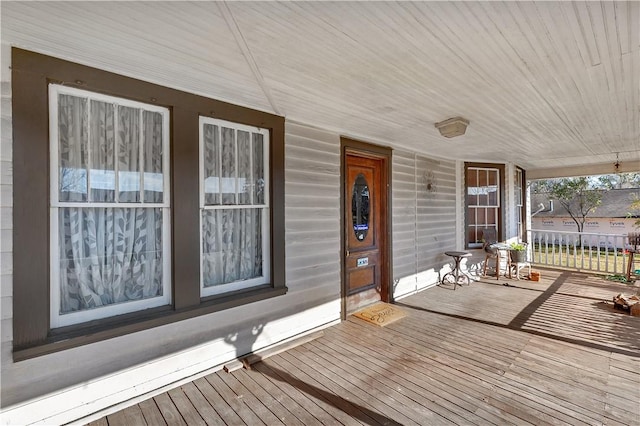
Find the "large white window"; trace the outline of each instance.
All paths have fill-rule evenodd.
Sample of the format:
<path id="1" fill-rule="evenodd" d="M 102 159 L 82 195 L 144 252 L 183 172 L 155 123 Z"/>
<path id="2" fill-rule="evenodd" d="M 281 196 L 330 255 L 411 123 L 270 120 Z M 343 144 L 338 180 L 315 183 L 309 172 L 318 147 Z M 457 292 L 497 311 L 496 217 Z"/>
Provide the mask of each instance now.
<path id="1" fill-rule="evenodd" d="M 270 279 L 269 178 L 269 134 L 268 130 L 200 116 L 200 199 L 201 217 L 201 296 L 204 297 L 243 289 L 267 283 Z"/>
<path id="2" fill-rule="evenodd" d="M 51 183 L 50 206 L 51 251 L 50 322 L 54 328 L 164 305 L 171 303 L 170 276 L 169 111 L 164 108 L 53 84 L 49 86 Z"/>

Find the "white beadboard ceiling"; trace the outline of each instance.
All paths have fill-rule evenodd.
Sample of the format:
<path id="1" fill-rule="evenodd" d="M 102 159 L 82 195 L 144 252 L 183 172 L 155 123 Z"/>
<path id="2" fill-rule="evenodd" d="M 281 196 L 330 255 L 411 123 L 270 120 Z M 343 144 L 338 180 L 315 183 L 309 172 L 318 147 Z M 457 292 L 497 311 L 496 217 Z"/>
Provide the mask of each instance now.
<path id="1" fill-rule="evenodd" d="M 640 2 L 181 2 L 1 2 L 2 42 L 191 92 L 282 115 L 287 118 L 357 138 L 414 151 L 429 156 L 470 161 L 513 162 L 538 175 L 574 170 L 612 171 L 617 152 L 624 170 L 640 170 Z M 466 135 L 452 139 L 442 138 L 433 123 L 458 115 L 470 120 Z"/>

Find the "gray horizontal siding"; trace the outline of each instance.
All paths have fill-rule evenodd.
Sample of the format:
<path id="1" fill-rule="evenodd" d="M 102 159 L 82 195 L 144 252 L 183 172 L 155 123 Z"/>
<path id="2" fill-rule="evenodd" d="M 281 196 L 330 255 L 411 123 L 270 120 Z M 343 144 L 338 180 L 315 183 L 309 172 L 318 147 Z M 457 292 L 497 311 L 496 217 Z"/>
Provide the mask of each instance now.
<path id="1" fill-rule="evenodd" d="M 432 159 L 403 151 L 394 151 L 392 181 L 393 187 L 393 267 L 396 298 L 424 287 L 435 284 L 438 278 L 438 272 L 451 260 L 444 255 L 444 251 L 455 249 L 456 231 L 456 199 L 455 162 Z M 436 191 L 428 193 L 425 183 L 425 172 L 432 172 L 436 182 Z"/>
<path id="2" fill-rule="evenodd" d="M 326 289 L 325 294 L 340 296 L 340 173 L 340 140 L 336 135 L 303 125 L 287 122 L 285 140 L 285 216 L 286 238 L 286 271 L 289 294 L 315 287 L 322 287 Z"/>

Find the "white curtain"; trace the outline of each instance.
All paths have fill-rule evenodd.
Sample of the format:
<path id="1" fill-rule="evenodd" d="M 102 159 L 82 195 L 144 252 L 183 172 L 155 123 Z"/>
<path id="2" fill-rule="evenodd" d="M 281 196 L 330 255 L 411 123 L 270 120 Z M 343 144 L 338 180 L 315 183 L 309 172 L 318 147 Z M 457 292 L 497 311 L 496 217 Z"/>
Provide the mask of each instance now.
<path id="1" fill-rule="evenodd" d="M 204 181 L 203 186 L 205 206 L 216 206 L 216 208 L 202 209 L 202 260 L 203 286 L 208 287 L 263 277 L 263 236 L 262 221 L 265 210 L 261 207 L 252 207 L 265 203 L 264 186 L 264 141 L 262 135 L 244 130 L 206 123 L 201 130 L 203 134 Z M 239 206 L 233 209 L 225 206 Z"/>
<path id="2" fill-rule="evenodd" d="M 135 300 L 145 299 L 162 295 L 162 208 L 60 208 L 59 216 L 61 314 Z"/>
<path id="3" fill-rule="evenodd" d="M 141 202 L 163 202 L 162 151 L 162 118 L 160 114 L 94 100 L 68 95 L 59 95 L 58 119 L 60 175 L 60 202 L 81 202 L 87 206 L 63 206 L 58 208 L 60 280 L 60 314 L 68 313 L 136 300 L 162 296 L 163 286 L 163 234 L 163 207 L 146 207 Z M 149 181 L 143 199 L 141 192 L 141 169 L 145 170 Z M 92 207 L 91 202 L 109 203 L 111 206 Z"/>
<path id="4" fill-rule="evenodd" d="M 262 209 L 252 208 L 245 209 L 229 209 L 207 210 L 202 211 L 203 261 L 203 281 L 205 287 L 245 280 L 262 276 Z"/>

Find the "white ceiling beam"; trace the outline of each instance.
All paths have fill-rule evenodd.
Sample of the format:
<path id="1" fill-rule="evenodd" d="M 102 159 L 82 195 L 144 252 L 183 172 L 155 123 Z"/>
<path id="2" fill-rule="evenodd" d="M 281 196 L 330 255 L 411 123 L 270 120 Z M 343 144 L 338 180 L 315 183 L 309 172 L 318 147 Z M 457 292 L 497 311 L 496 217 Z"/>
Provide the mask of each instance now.
<path id="1" fill-rule="evenodd" d="M 526 171 L 526 177 L 531 180 L 566 177 L 581 176 L 590 176 L 616 173 L 614 163 L 607 163 L 593 164 L 568 167 L 563 167 L 528 169 Z M 621 161 L 617 172 L 621 173 L 634 172 L 640 172 L 640 161 L 636 160 L 630 161 Z"/>
<path id="2" fill-rule="evenodd" d="M 240 29 L 238 24 L 233 15 L 226 1 L 218 3 L 219 9 L 235 39 L 253 74 L 258 84 L 262 90 L 274 113 L 278 115 L 282 115 L 276 103 L 269 87 L 266 83 L 259 69 L 256 61 L 249 47 L 247 42 Z"/>

